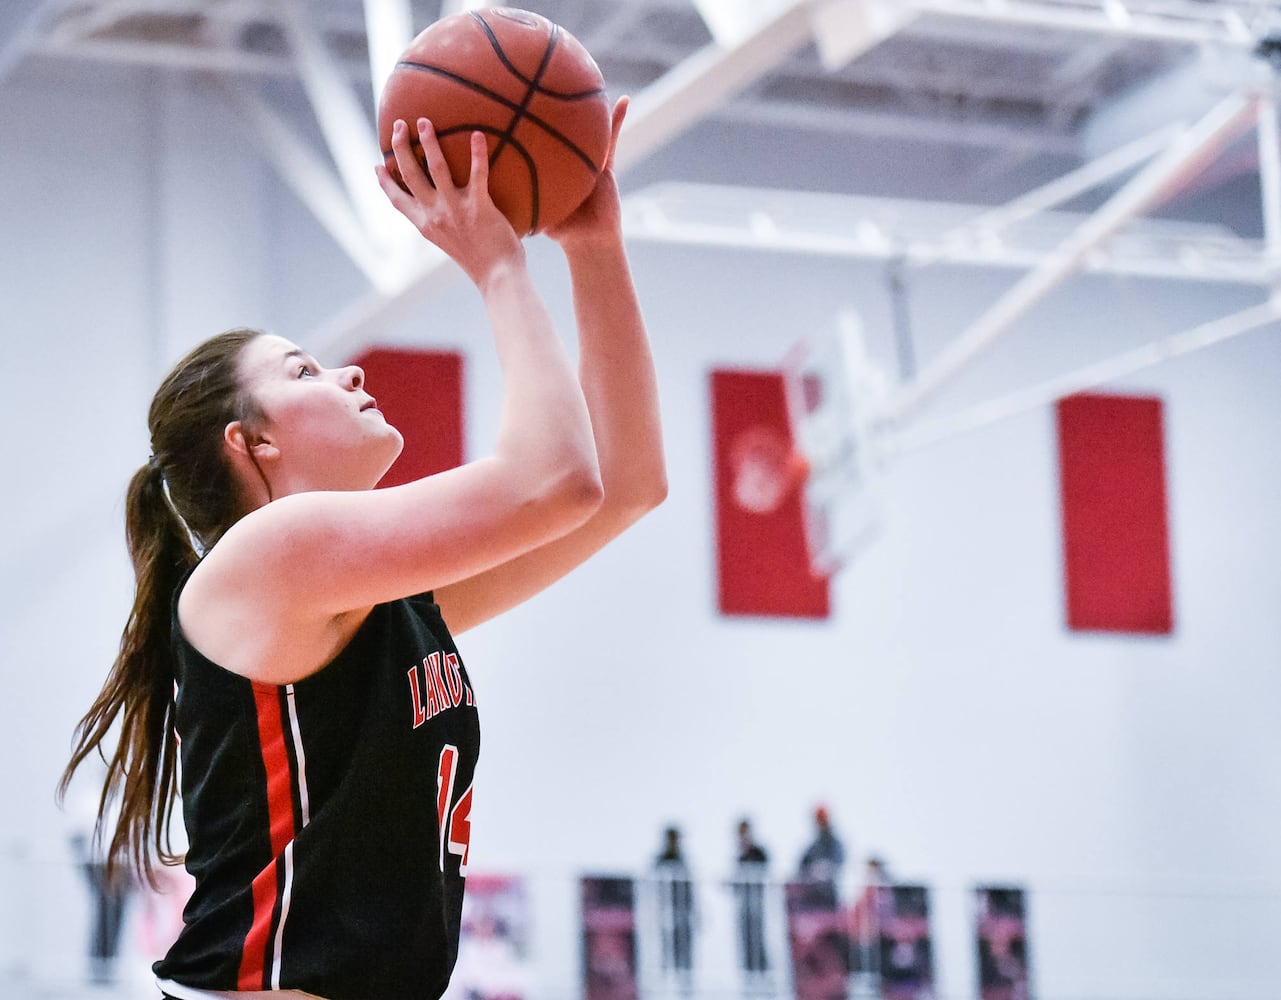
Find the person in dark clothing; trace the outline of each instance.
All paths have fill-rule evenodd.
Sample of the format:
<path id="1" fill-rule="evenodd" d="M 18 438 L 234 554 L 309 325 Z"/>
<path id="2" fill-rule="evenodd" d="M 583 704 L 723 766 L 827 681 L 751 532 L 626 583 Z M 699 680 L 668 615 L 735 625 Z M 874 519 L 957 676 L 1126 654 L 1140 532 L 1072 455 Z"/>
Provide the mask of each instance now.
<path id="1" fill-rule="evenodd" d="M 108 984 L 115 981 L 123 926 L 129 897 L 134 884 L 127 871 L 108 872 L 106 863 L 90 850 L 88 836 L 78 834 L 72 838 L 72 848 L 79 861 L 91 893 L 93 907 L 88 951 L 90 979 L 97 984 Z"/>
<path id="2" fill-rule="evenodd" d="M 842 842 L 833 830 L 828 810 L 825 805 L 818 805 L 814 811 L 815 837 L 802 855 L 799 866 L 799 875 L 801 880 L 831 885 L 833 899 L 836 899 L 841 872 L 845 861 L 845 850 Z"/>
<path id="3" fill-rule="evenodd" d="M 392 206 L 469 277 L 484 305 L 502 378 L 495 440 L 489 454 L 400 485 L 376 488 L 405 446 L 404 436 L 382 414 L 359 366 L 326 367 L 291 341 L 257 329 L 237 328 L 203 341 L 178 362 L 154 394 L 147 419 L 151 453 L 129 480 L 125 533 L 135 573 L 134 603 L 105 685 L 77 727 L 60 795 L 82 762 L 100 755 L 108 764 L 94 827 L 110 871 L 132 867 L 154 882 L 154 863 L 178 864 L 169 831 L 179 798 L 194 886 L 180 935 L 153 969 L 162 995 L 187 1000 L 268 992 L 279 1000 L 434 1000 L 444 993 L 457 957 L 480 733 L 477 698 L 454 638 L 538 594 L 582 563 L 664 499 L 667 488 L 653 363 L 623 241 L 621 198 L 608 164 L 583 204 L 546 234 L 565 255 L 578 330 L 574 365 L 532 276 L 523 242 L 489 196 L 486 137 L 472 132 L 468 180 L 456 185 L 431 121 L 395 123 L 391 144 L 399 179 L 383 163 L 373 169 Z M 611 152 L 628 103 L 620 97 L 612 119 Z"/>
<path id="4" fill-rule="evenodd" d="M 680 830 L 676 827 L 670 826 L 665 829 L 663 848 L 656 858 L 654 868 L 657 887 L 659 926 L 662 945 L 662 968 L 665 973 L 674 974 L 686 988 L 692 981 L 695 910 L 694 887 L 689 868 L 683 853 Z"/>
<path id="5" fill-rule="evenodd" d="M 731 884 L 736 896 L 739 934 L 739 960 L 741 969 L 749 978 L 760 979 L 768 970 L 769 965 L 765 943 L 765 885 L 768 861 L 767 852 L 755 841 L 750 821 L 744 817 L 737 825 L 737 853 L 735 879 Z"/>

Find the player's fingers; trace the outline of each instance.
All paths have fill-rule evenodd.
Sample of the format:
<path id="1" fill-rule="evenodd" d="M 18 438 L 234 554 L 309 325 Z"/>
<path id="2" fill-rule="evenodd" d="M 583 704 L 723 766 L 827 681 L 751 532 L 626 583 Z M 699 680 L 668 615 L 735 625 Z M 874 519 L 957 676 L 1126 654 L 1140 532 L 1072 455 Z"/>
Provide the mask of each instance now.
<path id="1" fill-rule="evenodd" d="M 415 203 L 413 198 L 392 176 L 385 164 L 376 164 L 375 169 L 376 176 L 380 186 L 394 207 L 403 214 L 407 214 L 412 208 Z"/>
<path id="2" fill-rule="evenodd" d="M 488 155 L 488 145 L 484 134 L 479 131 L 473 131 L 470 136 L 470 152 L 471 156 L 469 184 L 474 185 L 479 189 L 487 189 L 489 164 Z"/>
<path id="3" fill-rule="evenodd" d="M 454 187 L 453 179 L 433 125 L 427 118 L 419 118 L 417 124 L 418 131 L 429 178 L 437 190 L 446 190 Z"/>
<path id="4" fill-rule="evenodd" d="M 611 122 L 611 140 L 606 165 L 612 168 L 616 152 L 618 139 L 629 107 L 630 101 L 629 97 L 625 95 L 618 99 L 613 108 Z"/>
<path id="5" fill-rule="evenodd" d="M 392 136 L 392 147 L 401 177 L 410 194 L 419 199 L 430 196 L 432 184 L 415 152 L 409 128 L 403 120 L 398 119 L 393 125 Z"/>

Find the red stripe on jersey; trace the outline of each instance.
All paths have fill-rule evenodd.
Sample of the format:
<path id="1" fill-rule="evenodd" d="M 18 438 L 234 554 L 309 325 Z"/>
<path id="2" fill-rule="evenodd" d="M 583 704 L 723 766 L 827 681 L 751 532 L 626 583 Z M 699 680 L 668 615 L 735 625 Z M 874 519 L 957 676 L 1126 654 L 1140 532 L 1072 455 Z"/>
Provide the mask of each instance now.
<path id="1" fill-rule="evenodd" d="M 275 860 L 252 881 L 254 917 L 243 946 L 237 985 L 237 990 L 254 991 L 269 989 L 271 984 L 267 981 L 267 955 L 276 901 L 278 897 L 281 880 L 278 876 L 279 862 Z"/>
<path id="2" fill-rule="evenodd" d="M 255 877 L 252 885 L 253 919 L 244 943 L 237 987 L 242 990 L 261 990 L 271 988 L 266 980 L 267 950 L 273 917 L 284 882 L 278 858 L 295 835 L 294 818 L 294 784 L 285 742 L 285 724 L 279 689 L 255 686 L 254 693 L 261 751 L 265 770 L 269 831 L 273 861 Z"/>

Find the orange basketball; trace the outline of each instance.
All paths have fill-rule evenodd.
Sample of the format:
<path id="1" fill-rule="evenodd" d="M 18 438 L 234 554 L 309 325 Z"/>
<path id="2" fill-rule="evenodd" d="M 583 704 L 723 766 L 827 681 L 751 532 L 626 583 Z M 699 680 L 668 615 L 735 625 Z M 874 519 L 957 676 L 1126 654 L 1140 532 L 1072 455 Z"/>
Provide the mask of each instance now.
<path id="1" fill-rule="evenodd" d="M 465 184 L 470 172 L 469 134 L 477 130 L 487 135 L 490 196 L 521 236 L 556 226 L 578 207 L 593 188 L 607 157 L 611 133 L 611 110 L 601 72 L 585 47 L 572 34 L 540 15 L 519 9 L 489 8 L 446 16 L 420 33 L 402 55 L 383 89 L 378 116 L 379 138 L 385 163 L 395 180 L 401 181 L 391 146 L 392 125 L 398 118 L 406 121 L 417 148 L 417 118 L 431 119 L 455 184 Z"/>

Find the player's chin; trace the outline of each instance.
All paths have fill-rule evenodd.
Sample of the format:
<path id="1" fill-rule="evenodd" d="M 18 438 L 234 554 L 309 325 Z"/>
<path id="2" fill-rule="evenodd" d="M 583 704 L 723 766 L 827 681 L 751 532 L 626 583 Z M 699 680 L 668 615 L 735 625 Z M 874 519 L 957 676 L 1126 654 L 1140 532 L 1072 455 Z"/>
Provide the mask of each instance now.
<path id="1" fill-rule="evenodd" d="M 391 468 L 402 452 L 404 447 L 404 438 L 399 430 L 389 424 L 387 424 L 387 434 L 379 439 L 379 456 L 381 460 L 381 470 L 377 479 L 381 480 Z"/>

